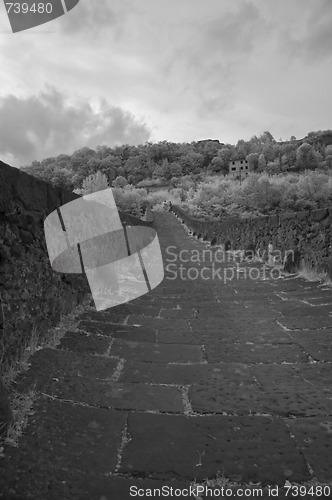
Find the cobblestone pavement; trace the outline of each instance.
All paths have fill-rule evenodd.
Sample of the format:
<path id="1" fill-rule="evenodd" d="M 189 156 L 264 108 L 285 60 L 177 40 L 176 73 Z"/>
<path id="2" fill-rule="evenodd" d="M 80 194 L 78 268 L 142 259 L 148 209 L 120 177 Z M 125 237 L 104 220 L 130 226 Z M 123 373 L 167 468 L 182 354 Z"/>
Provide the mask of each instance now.
<path id="1" fill-rule="evenodd" d="M 22 392 L 33 386 L 39 395 L 18 448 L 5 448 L 5 456 L 1 461 L 0 498 L 45 500 L 52 499 L 109 500 L 161 497 L 153 488 L 163 488 L 164 497 L 195 498 L 189 487 L 200 485 L 196 498 L 222 498 L 233 494 L 233 498 L 247 497 L 288 498 L 302 485 L 302 498 L 326 497 L 329 489 L 313 490 L 332 481 L 332 350 L 331 333 L 332 291 L 326 287 L 291 276 L 278 278 L 279 270 L 264 267 L 262 263 L 211 262 L 208 251 L 211 247 L 191 237 L 171 213 L 155 213 L 155 224 L 168 268 L 163 283 L 149 294 L 124 305 L 100 313 L 88 307 L 79 319 L 78 331 L 68 331 L 56 349 L 42 348 L 31 357 L 31 366 L 18 381 L 17 390 Z"/>

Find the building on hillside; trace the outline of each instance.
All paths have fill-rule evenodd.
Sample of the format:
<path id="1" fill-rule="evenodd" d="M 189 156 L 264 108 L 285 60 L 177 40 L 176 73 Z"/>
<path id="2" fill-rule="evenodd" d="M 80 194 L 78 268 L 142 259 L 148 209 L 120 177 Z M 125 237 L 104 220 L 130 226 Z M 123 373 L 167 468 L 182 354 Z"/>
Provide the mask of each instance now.
<path id="1" fill-rule="evenodd" d="M 238 158 L 240 159 L 236 159 L 230 160 L 229 165 L 229 173 L 235 178 L 244 178 L 249 172 L 250 171 L 248 162 L 247 160 L 243 158 Z"/>
<path id="2" fill-rule="evenodd" d="M 200 140 L 196 142 L 199 144 L 201 144 L 212 143 L 210 142 L 222 145 L 224 145 L 224 143 L 219 143 L 221 142 L 217 139 L 206 139 L 204 140 Z"/>

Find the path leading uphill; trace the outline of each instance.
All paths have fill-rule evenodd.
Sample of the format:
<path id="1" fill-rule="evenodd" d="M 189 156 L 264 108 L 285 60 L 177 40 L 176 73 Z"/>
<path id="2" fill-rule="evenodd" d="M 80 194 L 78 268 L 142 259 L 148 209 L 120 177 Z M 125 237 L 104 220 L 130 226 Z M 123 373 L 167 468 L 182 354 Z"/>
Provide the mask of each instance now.
<path id="1" fill-rule="evenodd" d="M 331 328 L 332 290 L 294 277 L 278 279 L 260 264 L 213 263 L 201 253 L 209 247 L 191 238 L 171 213 L 155 213 L 155 222 L 166 263 L 171 265 L 162 284 L 150 293 L 125 305 L 100 313 L 88 307 L 81 316 L 77 332 L 68 331 L 56 349 L 41 349 L 32 356 L 30 369 L 18 381 L 17 390 L 22 391 L 34 385 L 38 396 L 27 428 L 16 449 L 7 448 L 1 461 L 0 498 L 47 500 L 118 500 L 158 497 L 195 498 L 190 487 L 194 484 L 215 489 L 215 497 L 201 493 L 197 498 L 226 498 L 226 487 L 233 491 L 233 498 L 241 498 L 240 488 L 251 488 L 253 498 L 291 498 L 291 491 L 282 489 L 282 485 L 322 485 L 332 481 L 332 337 Z M 269 486 L 278 487 L 278 496 L 269 494 Z M 164 495 L 151 491 L 162 486 Z M 198 250 L 205 262 L 197 262 Z M 300 498 L 317 498 L 319 494 Z"/>

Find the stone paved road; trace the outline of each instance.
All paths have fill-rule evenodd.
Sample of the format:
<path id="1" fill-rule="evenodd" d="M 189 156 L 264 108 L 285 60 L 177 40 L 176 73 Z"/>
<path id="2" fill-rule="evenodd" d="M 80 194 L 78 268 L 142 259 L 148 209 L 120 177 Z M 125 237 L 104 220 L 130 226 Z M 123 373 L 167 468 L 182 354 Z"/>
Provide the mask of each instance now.
<path id="1" fill-rule="evenodd" d="M 33 414 L 17 449 L 7 449 L 1 462 L 0 498 L 27 499 L 124 500 L 139 497 L 137 487 L 145 490 L 140 497 L 148 498 L 153 488 L 187 489 L 194 483 L 215 488 L 215 496 L 201 494 L 198 498 L 220 498 L 221 486 L 228 487 L 234 498 L 240 498 L 239 488 L 261 489 L 261 498 L 270 498 L 269 487 L 279 488 L 272 498 L 287 498 L 283 484 L 321 485 L 332 482 L 332 336 L 331 332 L 332 292 L 326 287 L 293 277 L 276 279 L 279 273 L 256 263 L 211 262 L 208 246 L 191 238 L 174 216 L 168 213 L 155 213 L 155 224 L 163 250 L 165 265 L 170 264 L 163 283 L 149 294 L 122 306 L 98 313 L 88 307 L 80 318 L 79 331 L 67 332 L 57 349 L 41 349 L 32 356 L 30 368 L 18 382 L 19 392 L 34 386 L 38 394 Z M 185 490 L 179 498 L 196 498 Z M 301 498 L 316 498 L 311 494 Z"/>

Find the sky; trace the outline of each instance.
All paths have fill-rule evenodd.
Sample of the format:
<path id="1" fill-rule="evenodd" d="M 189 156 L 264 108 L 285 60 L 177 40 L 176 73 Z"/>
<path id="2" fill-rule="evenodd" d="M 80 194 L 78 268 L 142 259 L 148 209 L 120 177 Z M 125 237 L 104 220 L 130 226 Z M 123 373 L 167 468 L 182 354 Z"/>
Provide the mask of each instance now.
<path id="1" fill-rule="evenodd" d="M 287 140 L 293 135 L 300 139 L 310 131 L 332 129 L 332 0 L 80 0 L 79 4 L 68 13 L 44 25 L 17 33 L 12 33 L 4 5 L 0 0 L 0 159 L 16 167 L 63 153 L 70 154 L 86 145 L 93 148 L 99 145 L 141 144 L 160 141 L 187 142 L 218 138 L 220 142 L 236 144 L 239 139 L 247 140 L 268 130 L 278 140 Z"/>

